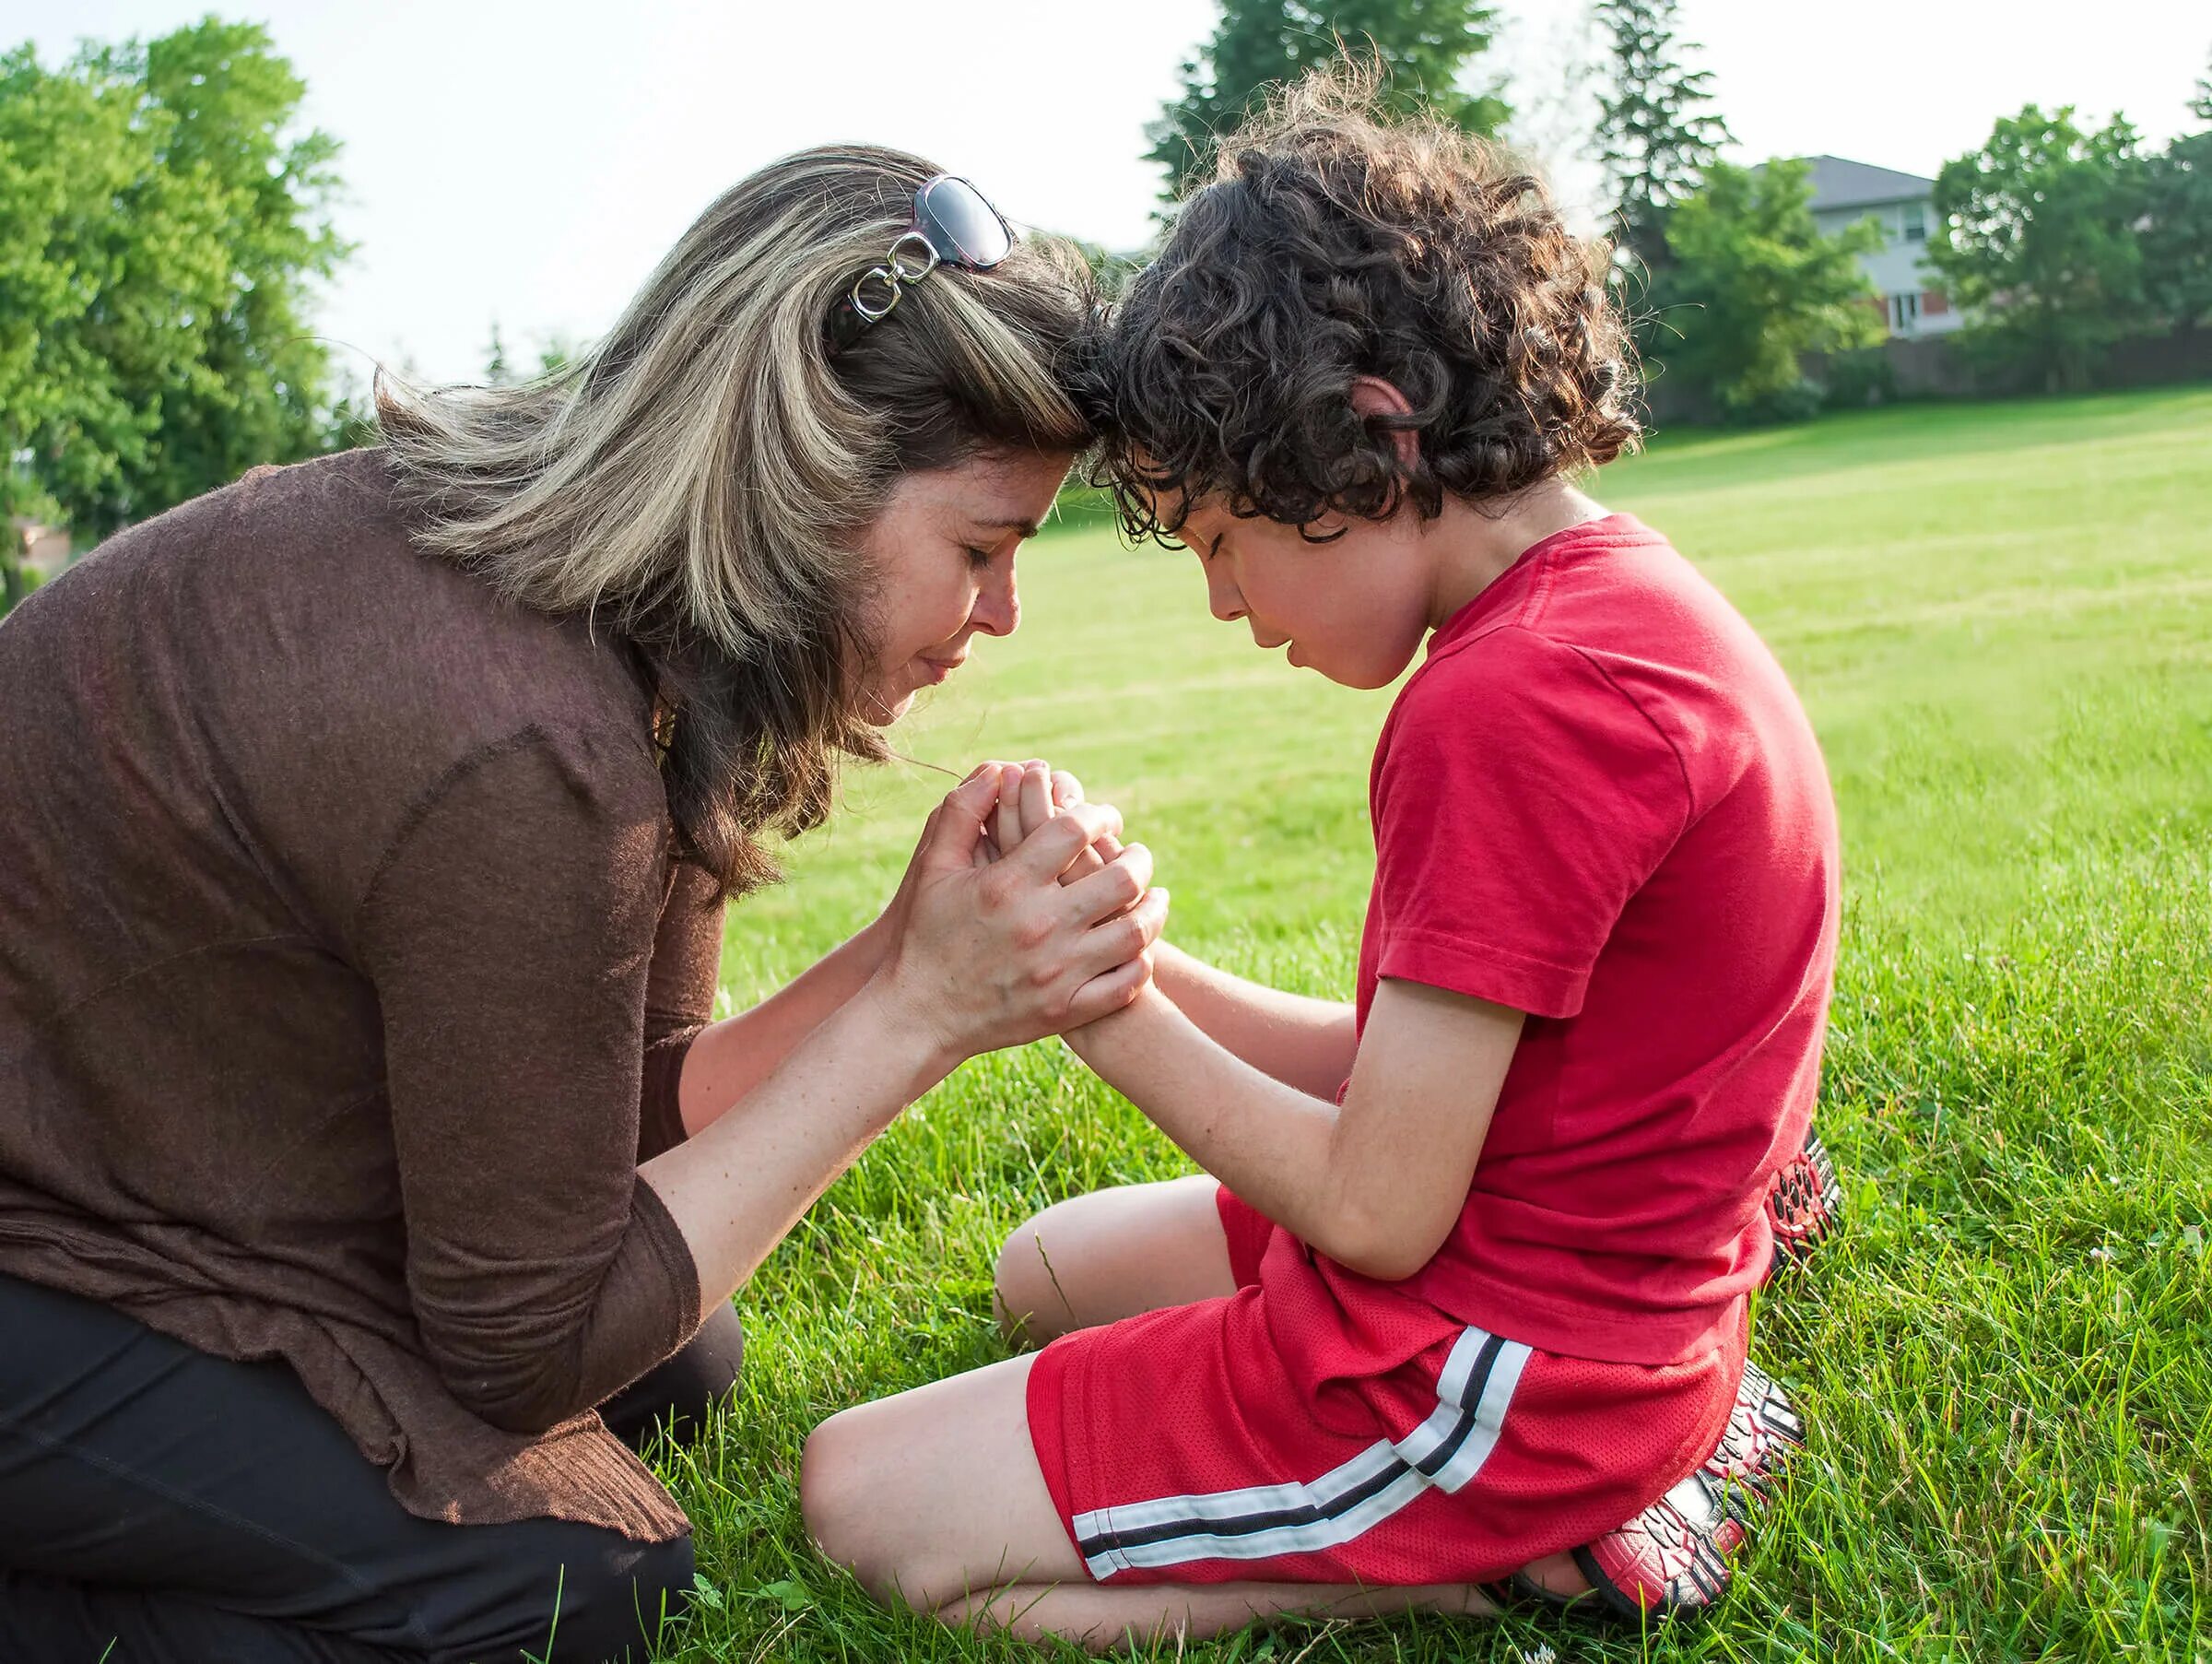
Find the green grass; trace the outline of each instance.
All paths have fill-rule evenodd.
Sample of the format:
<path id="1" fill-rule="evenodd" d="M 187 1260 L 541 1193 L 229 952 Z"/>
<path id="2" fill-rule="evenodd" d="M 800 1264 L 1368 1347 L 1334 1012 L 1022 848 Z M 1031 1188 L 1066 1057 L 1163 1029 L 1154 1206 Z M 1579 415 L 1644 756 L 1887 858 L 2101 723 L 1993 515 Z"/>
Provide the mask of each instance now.
<path id="1" fill-rule="evenodd" d="M 1854 1206 L 1811 1286 L 1762 1306 L 1754 1345 L 1812 1420 L 1810 1457 L 1712 1621 L 1647 1638 L 1563 1623 L 1313 1624 L 1187 1651 L 1194 1659 L 2212 1659 L 2206 1541 L 2212 1423 L 2212 390 L 1883 412 L 1759 434 L 1682 436 L 1606 472 L 1598 494 L 1665 529 L 1747 612 L 1787 665 L 1821 733 L 1844 818 L 1848 910 L 1820 1119 Z M 1004 1658 L 1034 1654 L 875 1609 L 807 1547 L 795 1504 L 796 1464 L 806 1431 L 836 1408 L 999 1358 L 987 1283 L 999 1238 L 1035 1208 L 1073 1190 L 1182 1171 L 1179 1155 L 1054 1042 L 972 1063 L 900 1122 L 825 1199 L 741 1296 L 752 1340 L 744 1390 L 716 1435 L 663 1458 L 714 1591 L 677 1658 Z M 1052 534 L 1024 558 L 1025 629 L 979 661 L 900 737 L 912 757 L 961 771 L 982 755 L 1053 757 L 1124 808 L 1176 893 L 1176 939 L 1233 968 L 1312 992 L 1348 993 L 1371 856 L 1363 803 L 1368 751 L 1387 703 L 1290 670 L 1207 616 L 1189 557 L 1124 551 L 1105 531 Z M 795 852 L 790 883 L 734 911 L 724 970 L 729 995 L 748 1001 L 865 921 L 888 891 L 941 777 L 915 767 L 853 780 L 846 814 Z"/>

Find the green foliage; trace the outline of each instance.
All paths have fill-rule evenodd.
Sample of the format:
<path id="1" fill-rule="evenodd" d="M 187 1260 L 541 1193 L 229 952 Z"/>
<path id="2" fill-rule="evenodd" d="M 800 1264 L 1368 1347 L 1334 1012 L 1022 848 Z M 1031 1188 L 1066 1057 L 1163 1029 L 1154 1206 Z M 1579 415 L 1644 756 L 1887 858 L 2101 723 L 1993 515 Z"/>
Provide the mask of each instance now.
<path id="1" fill-rule="evenodd" d="M 1432 112 L 1474 133 L 1496 134 L 1511 112 L 1496 92 L 1465 93 L 1458 86 L 1466 66 L 1491 46 L 1495 30 L 1495 8 L 1486 0 L 1339 0 L 1335 4 L 1310 4 L 1296 0 L 1222 0 L 1220 21 L 1198 57 L 1181 65 L 1182 91 L 1146 133 L 1152 145 L 1146 157 L 1167 170 L 1166 201 L 1172 203 L 1211 175 L 1218 138 L 1230 133 L 1270 89 L 1351 53 L 1372 54 L 1386 77 L 1385 100 L 1395 111 Z"/>
<path id="2" fill-rule="evenodd" d="M 10 512 L 55 513 L 91 537 L 223 483 L 257 462 L 294 460 L 324 447 L 329 414 L 327 351 L 305 332 L 308 292 L 347 253 L 324 217 L 336 185 L 335 141 L 320 132 L 290 133 L 304 88 L 260 27 L 209 19 L 149 42 L 86 47 L 60 71 L 43 69 L 28 45 L 0 57 L 0 454 L 27 460 L 0 476 L 0 498 Z"/>
<path id="3" fill-rule="evenodd" d="M 544 339 L 539 348 L 536 373 L 541 376 L 552 374 L 565 368 L 582 353 L 583 344 L 559 333 Z"/>
<path id="4" fill-rule="evenodd" d="M 506 345 L 496 319 L 491 325 L 483 373 L 485 384 L 491 386 L 512 385 L 518 379 L 508 358 Z"/>
<path id="5" fill-rule="evenodd" d="M 2094 133 L 2077 125 L 2070 106 L 2048 114 L 2030 104 L 2016 117 L 2000 119 L 1982 150 L 1947 162 L 1938 176 L 1934 201 L 1944 232 L 1929 242 L 1929 256 L 1969 320 L 1961 339 L 1970 349 L 2033 375 L 2051 390 L 2084 387 L 2106 348 L 2146 322 L 2143 258 L 2136 225 L 2146 207 L 2146 180 L 2134 129 L 2122 116 Z"/>
<path id="6" fill-rule="evenodd" d="M 1826 369 L 1825 404 L 1830 409 L 1847 410 L 1893 403 L 1899 395 L 1895 369 L 1888 354 L 1878 345 L 1837 352 L 1830 357 Z"/>
<path id="7" fill-rule="evenodd" d="M 1116 252 L 1096 242 L 1059 233 L 1055 240 L 1073 250 L 1087 267 L 1102 298 L 1110 301 L 1119 296 L 1129 281 L 1148 263 L 1154 251 Z"/>
<path id="8" fill-rule="evenodd" d="M 2153 315 L 2171 325 L 2212 324 L 2212 129 L 2178 136 L 2165 151 L 2148 160 L 2145 183 L 2146 210 L 2141 235 L 2145 294 Z M 2189 109 L 2201 119 L 2212 124 L 2212 75 L 2206 76 Z"/>
<path id="9" fill-rule="evenodd" d="M 1660 266 L 1666 257 L 1665 221 L 1669 210 L 1694 191 L 1731 136 L 1724 118 L 1702 107 L 1711 104 L 1711 71 L 1685 69 L 1681 54 L 1698 48 L 1676 42 L 1677 0 L 1599 0 L 1594 15 L 1607 35 L 1608 75 L 1601 96 L 1597 139 L 1613 201 L 1618 242 L 1647 266 Z"/>
<path id="10" fill-rule="evenodd" d="M 1800 366 L 1802 354 L 1871 346 L 1885 333 L 1857 255 L 1879 246 L 1880 233 L 1871 222 L 1861 222 L 1836 237 L 1824 236 L 1812 218 L 1807 163 L 1776 159 L 1755 171 L 1715 162 L 1700 189 L 1673 207 L 1665 222 L 1669 261 L 1657 276 L 1653 292 L 1657 329 L 1678 339 L 1660 351 L 1667 371 L 1710 396 L 1724 414 L 1738 419 L 1797 419 L 1817 410 L 1820 394 L 1806 384 Z"/>

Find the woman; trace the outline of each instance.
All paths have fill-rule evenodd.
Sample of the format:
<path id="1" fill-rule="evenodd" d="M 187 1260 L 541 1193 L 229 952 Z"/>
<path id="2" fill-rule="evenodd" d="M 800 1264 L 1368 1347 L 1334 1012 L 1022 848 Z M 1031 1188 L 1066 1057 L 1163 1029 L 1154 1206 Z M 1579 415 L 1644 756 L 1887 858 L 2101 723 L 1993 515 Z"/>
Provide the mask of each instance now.
<path id="1" fill-rule="evenodd" d="M 1112 810 L 1084 810 L 994 866 L 981 835 L 1000 780 L 986 767 L 944 799 L 884 915 L 759 1009 L 711 1027 L 724 899 L 773 879 L 765 842 L 826 815 L 839 755 L 883 756 L 875 730 L 1018 618 L 1013 565 L 1086 434 L 1062 378 L 1088 316 L 1081 287 L 972 194 L 911 156 L 853 148 L 803 153 L 741 183 L 692 227 L 601 347 L 547 384 L 430 397 L 382 393 L 382 446 L 253 477 L 121 535 L 0 629 L 0 819 L 11 829 L 0 890 L 0 1658 L 324 1659 L 637 1657 L 691 1582 L 686 1519 L 593 1408 L 633 1441 L 729 1386 L 739 1343 L 728 1297 L 867 1140 L 966 1056 L 1078 1024 L 1135 997 L 1165 909 L 1141 850 L 1120 853 Z"/>

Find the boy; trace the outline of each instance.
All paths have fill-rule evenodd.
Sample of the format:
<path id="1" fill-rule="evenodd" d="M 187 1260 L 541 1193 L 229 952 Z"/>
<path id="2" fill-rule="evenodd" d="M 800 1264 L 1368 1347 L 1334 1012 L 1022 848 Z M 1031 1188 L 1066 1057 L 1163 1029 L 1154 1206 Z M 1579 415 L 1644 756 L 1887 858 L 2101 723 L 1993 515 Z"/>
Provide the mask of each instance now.
<path id="1" fill-rule="evenodd" d="M 1004 1312 L 1045 1351 L 833 1417 L 809 1445 L 802 1495 L 817 1539 L 888 1599 L 1098 1645 L 1173 1630 L 1207 1634 L 1277 1611 L 1485 1612 L 1489 1579 L 1648 1611 L 1714 1598 L 1740 1528 L 1718 1503 L 1719 1481 L 1763 1481 L 1796 1430 L 1777 1392 L 1745 1363 L 1746 1296 L 1775 1253 L 1764 1200 L 1807 1145 L 1839 912 L 1836 820 L 1816 740 L 1779 667 L 1745 622 L 1657 534 L 1590 501 L 1570 480 L 1634 443 L 1620 327 L 1604 294 L 1603 253 L 1571 238 L 1538 186 L 1477 142 L 1440 127 L 1385 125 L 1342 80 L 1311 83 L 1236 139 L 1123 304 L 1107 351 L 1106 466 L 1129 525 L 1196 551 L 1216 615 L 1347 687 L 1387 686 L 1428 643 L 1379 739 L 1370 786 L 1377 863 L 1353 1008 L 1263 990 L 1161 946 L 1152 985 L 1128 1009 L 1067 1036 L 1080 1056 L 1166 1130 L 1211 1175 L 1075 1198 L 1017 1232 L 998 1268 Z M 1053 812 L 1053 783 L 1036 766 L 1006 782 L 995 841 L 1003 851 Z"/>

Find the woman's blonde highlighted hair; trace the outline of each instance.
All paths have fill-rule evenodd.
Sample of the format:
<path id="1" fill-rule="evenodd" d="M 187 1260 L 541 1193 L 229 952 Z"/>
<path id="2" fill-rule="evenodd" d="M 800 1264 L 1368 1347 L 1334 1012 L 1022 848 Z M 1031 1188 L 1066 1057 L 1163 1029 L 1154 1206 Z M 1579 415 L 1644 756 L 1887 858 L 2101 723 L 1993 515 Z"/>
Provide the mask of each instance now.
<path id="1" fill-rule="evenodd" d="M 873 654 L 872 583 L 856 546 L 900 477 L 1000 450 L 1076 452 L 1090 438 L 1071 390 L 1086 353 L 1093 303 L 1080 264 L 1053 246 L 1025 240 L 988 273 L 943 268 L 907 291 L 894 314 L 832 359 L 825 327 L 838 299 L 909 225 L 916 190 L 940 170 L 916 157 L 873 147 L 811 149 L 769 166 L 725 193 L 687 231 L 607 336 L 558 372 L 522 385 L 421 392 L 379 372 L 376 410 L 417 543 L 482 575 L 508 597 L 553 615 L 584 614 L 639 650 L 673 719 L 664 769 L 678 845 L 735 893 L 777 876 L 760 836 L 805 831 L 828 812 L 841 754 L 880 760 L 886 747 L 866 719 L 861 677 Z"/>

